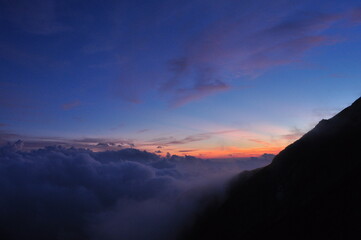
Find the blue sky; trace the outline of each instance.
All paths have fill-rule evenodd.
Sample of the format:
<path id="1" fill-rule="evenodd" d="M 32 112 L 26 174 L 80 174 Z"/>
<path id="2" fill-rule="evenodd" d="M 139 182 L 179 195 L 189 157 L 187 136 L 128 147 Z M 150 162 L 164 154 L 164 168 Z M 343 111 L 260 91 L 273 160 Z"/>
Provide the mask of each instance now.
<path id="1" fill-rule="evenodd" d="M 105 150 L 97 143 L 105 143 L 106 150 L 134 146 L 141 149 L 207 157 L 258 155 L 263 152 L 275 153 L 304 133 L 321 119 L 329 117 L 348 105 L 361 95 L 360 67 L 361 19 L 361 4 L 357 1 L 185 1 L 27 1 L 23 0 L 7 1 L 0 0 L 1 31 L 0 42 L 0 140 L 4 142 L 21 138 L 37 147 L 53 143 L 84 147 L 89 146 L 97 150 Z"/>

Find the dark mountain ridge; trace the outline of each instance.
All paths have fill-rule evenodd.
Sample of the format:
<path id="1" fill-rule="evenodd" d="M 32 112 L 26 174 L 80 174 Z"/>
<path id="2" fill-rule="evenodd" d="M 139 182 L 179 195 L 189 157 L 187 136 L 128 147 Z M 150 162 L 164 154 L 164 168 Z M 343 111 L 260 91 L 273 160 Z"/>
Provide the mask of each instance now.
<path id="1" fill-rule="evenodd" d="M 360 153 L 361 145 L 361 97 L 352 104 L 329 120 L 322 120 L 316 127 L 278 154 L 270 165 L 256 170 L 240 174 L 231 184 L 227 195 L 224 201 L 209 206 L 196 220 L 195 224 L 185 232 L 181 239 L 204 239 L 241 240 L 253 239 L 361 239 L 361 157 Z"/>

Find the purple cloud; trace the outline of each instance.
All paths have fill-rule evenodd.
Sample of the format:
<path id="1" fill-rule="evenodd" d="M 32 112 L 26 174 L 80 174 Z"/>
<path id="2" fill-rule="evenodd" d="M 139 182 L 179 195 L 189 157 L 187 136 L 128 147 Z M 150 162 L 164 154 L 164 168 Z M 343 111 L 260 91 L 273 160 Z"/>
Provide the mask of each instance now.
<path id="1" fill-rule="evenodd" d="M 79 106 L 80 105 L 81 105 L 80 101 L 76 100 L 78 101 L 75 101 L 63 104 L 61 106 L 63 110 L 70 110 L 74 108 Z"/>
<path id="2" fill-rule="evenodd" d="M 168 91 L 173 95 L 172 106 L 180 106 L 187 103 L 231 88 L 229 79 L 249 76 L 256 77 L 272 67 L 299 62 L 307 51 L 318 46 L 324 45 L 335 44 L 338 40 L 323 33 L 345 17 L 343 13 L 337 14 L 315 13 L 304 11 L 296 11 L 280 9 L 281 13 L 277 16 L 268 16 L 269 12 L 257 9 L 253 17 L 245 13 L 236 17 L 225 17 L 209 25 L 187 44 L 184 51 L 186 54 L 182 57 L 175 58 L 169 61 L 169 69 L 173 76 L 162 85 L 161 91 Z M 263 15 L 267 16 L 269 21 L 264 21 Z"/>
<path id="3" fill-rule="evenodd" d="M 270 26 L 261 19 L 257 20 L 253 28 L 244 25 L 244 19 L 228 19 L 225 21 L 209 27 L 197 40 L 197 42 L 193 42 L 189 50 L 189 54 L 185 59 L 192 59 L 190 65 L 196 66 L 200 64 L 205 64 L 215 72 L 228 68 L 233 71 L 240 71 L 241 74 L 251 74 L 266 70 L 271 67 L 289 63 L 294 61 L 294 59 L 299 59 L 306 50 L 321 45 L 328 37 L 322 34 L 323 31 L 331 27 L 333 23 L 341 19 L 341 15 L 334 15 L 299 13 L 295 16 L 287 16 L 280 19 Z"/>
<path id="4" fill-rule="evenodd" d="M 209 139 L 213 136 L 218 135 L 236 132 L 240 130 L 235 129 L 237 130 L 229 130 L 213 132 L 209 132 L 191 135 L 180 139 L 176 139 L 173 137 L 168 137 L 158 138 L 150 140 L 150 144 L 152 145 L 161 145 L 165 146 L 168 145 L 174 145 L 185 144 L 193 142 L 201 141 Z"/>
<path id="5" fill-rule="evenodd" d="M 191 88 L 185 89 L 178 89 L 175 94 L 175 97 L 171 104 L 172 107 L 178 107 L 184 105 L 188 103 L 205 97 L 219 92 L 228 90 L 231 87 L 225 83 L 218 80 L 214 82 L 201 85 L 197 85 Z"/>

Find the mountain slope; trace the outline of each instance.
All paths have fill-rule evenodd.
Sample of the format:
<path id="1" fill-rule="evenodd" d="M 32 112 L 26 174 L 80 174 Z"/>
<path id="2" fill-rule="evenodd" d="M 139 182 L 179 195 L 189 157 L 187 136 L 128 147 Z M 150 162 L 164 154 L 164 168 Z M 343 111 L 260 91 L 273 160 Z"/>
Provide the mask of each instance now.
<path id="1" fill-rule="evenodd" d="M 181 239 L 220 239 L 224 240 L 243 239 L 324 239 L 361 239 L 361 157 L 360 153 L 361 143 L 361 97 L 350 106 L 329 120 L 323 120 L 313 129 L 297 141 L 284 149 L 273 161 L 269 166 L 240 175 L 232 182 L 226 199 L 223 203 L 211 206 L 198 218 L 192 228 L 186 231 Z"/>

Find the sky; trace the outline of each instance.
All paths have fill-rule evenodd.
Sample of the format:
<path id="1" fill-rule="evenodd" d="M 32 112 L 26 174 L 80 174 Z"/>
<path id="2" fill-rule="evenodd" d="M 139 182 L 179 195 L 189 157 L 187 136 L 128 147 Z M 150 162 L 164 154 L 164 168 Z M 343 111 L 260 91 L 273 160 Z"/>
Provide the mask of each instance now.
<path id="1" fill-rule="evenodd" d="M 323 118 L 328 118 L 349 105 L 361 95 L 361 57 L 361 2 L 354 0 L 341 1 L 321 0 L 306 1 L 266 0 L 241 1 L 225 0 L 110 1 L 50 0 L 0 0 L 0 123 L 0 142 L 24 140 L 27 148 L 34 149 L 48 145 L 60 145 L 89 148 L 95 151 L 116 150 L 131 147 L 159 154 L 191 155 L 202 158 L 217 158 L 257 156 L 267 153 L 275 154 L 304 134 Z"/>

